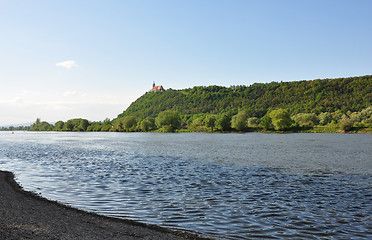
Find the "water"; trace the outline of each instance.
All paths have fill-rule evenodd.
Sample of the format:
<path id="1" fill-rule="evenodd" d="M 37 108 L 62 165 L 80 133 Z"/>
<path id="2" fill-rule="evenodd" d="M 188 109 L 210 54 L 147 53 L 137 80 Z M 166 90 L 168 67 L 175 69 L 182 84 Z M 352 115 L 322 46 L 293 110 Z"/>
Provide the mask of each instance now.
<path id="1" fill-rule="evenodd" d="M 17 181 L 26 189 L 39 193 L 44 197 L 62 202 L 82 209 L 120 218 L 126 218 L 171 228 L 200 232 L 205 236 L 221 239 L 361 239 L 372 238 L 372 135 L 322 134 L 204 134 L 196 133 L 174 134 L 139 133 L 68 133 L 0 132 L 0 169 L 15 172 Z"/>

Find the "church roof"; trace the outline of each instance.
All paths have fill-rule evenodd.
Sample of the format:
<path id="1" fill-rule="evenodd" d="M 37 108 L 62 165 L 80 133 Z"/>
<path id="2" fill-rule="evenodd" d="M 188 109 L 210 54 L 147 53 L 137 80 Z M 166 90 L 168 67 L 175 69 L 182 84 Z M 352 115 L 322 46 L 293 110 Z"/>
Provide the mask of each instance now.
<path id="1" fill-rule="evenodd" d="M 157 86 L 155 86 L 150 90 L 153 91 L 164 89 L 163 88 L 163 86 L 161 85 Z"/>

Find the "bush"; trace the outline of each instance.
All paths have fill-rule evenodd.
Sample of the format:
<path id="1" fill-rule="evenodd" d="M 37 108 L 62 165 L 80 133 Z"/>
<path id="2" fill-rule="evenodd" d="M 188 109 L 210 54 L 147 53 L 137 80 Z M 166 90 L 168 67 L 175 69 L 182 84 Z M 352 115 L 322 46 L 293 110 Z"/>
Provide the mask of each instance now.
<path id="1" fill-rule="evenodd" d="M 250 127 L 257 127 L 258 123 L 258 118 L 254 117 L 250 117 L 252 118 L 248 118 L 247 122 L 247 126 Z"/>
<path id="2" fill-rule="evenodd" d="M 293 116 L 292 117 L 292 118 L 296 124 L 301 127 L 311 127 L 317 124 L 318 122 L 318 117 L 313 113 L 300 113 Z"/>
<path id="3" fill-rule="evenodd" d="M 319 124 L 324 125 L 322 126 L 326 125 L 332 121 L 332 114 L 328 112 L 322 112 L 324 113 L 320 113 L 318 117 L 319 121 Z"/>
<path id="4" fill-rule="evenodd" d="M 245 130 L 247 126 L 247 122 L 248 116 L 246 113 L 247 112 L 241 111 L 243 112 L 239 112 L 238 114 L 233 116 L 231 122 L 231 127 L 239 131 L 241 131 Z"/>
<path id="5" fill-rule="evenodd" d="M 289 129 L 292 124 L 292 121 L 290 116 L 287 110 L 282 109 L 278 109 L 270 112 L 269 114 L 271 118 L 273 126 L 274 126 L 275 130 L 282 130 Z"/>
<path id="6" fill-rule="evenodd" d="M 204 119 L 204 123 L 206 127 L 211 128 L 212 132 L 214 128 L 216 123 L 216 117 L 213 115 L 209 115 Z"/>
<path id="7" fill-rule="evenodd" d="M 217 124 L 218 128 L 222 131 L 226 131 L 230 129 L 231 123 L 231 119 L 229 115 L 227 114 L 222 114 L 217 120 Z"/>
<path id="8" fill-rule="evenodd" d="M 339 121 L 340 128 L 343 130 L 347 131 L 351 130 L 354 124 L 354 123 L 347 115 L 343 115 Z"/>
<path id="9" fill-rule="evenodd" d="M 178 112 L 173 111 L 169 110 L 167 110 L 160 113 L 159 114 L 156 118 L 155 121 L 156 125 L 158 128 L 162 128 L 168 132 L 174 132 L 174 130 L 179 129 L 181 126 L 181 120 L 179 115 Z"/>

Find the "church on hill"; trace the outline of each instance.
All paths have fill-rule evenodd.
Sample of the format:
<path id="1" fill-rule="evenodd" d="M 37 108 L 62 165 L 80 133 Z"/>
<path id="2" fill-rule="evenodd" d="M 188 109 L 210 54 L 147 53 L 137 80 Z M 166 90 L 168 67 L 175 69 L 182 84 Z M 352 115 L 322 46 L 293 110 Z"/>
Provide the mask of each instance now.
<path id="1" fill-rule="evenodd" d="M 160 92 L 165 91 L 162 85 L 157 86 L 156 87 L 155 82 L 153 82 L 153 86 L 151 90 L 149 91 L 152 92 Z"/>

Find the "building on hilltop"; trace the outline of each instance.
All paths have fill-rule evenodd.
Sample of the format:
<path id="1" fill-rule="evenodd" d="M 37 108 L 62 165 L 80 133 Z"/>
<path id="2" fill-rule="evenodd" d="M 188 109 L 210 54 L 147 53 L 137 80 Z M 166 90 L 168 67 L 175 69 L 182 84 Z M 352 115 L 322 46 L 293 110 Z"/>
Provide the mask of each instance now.
<path id="1" fill-rule="evenodd" d="M 149 91 L 152 92 L 160 92 L 165 91 L 165 90 L 162 85 L 156 86 L 155 87 L 155 82 L 153 82 L 153 86 L 151 90 Z"/>

